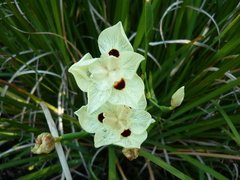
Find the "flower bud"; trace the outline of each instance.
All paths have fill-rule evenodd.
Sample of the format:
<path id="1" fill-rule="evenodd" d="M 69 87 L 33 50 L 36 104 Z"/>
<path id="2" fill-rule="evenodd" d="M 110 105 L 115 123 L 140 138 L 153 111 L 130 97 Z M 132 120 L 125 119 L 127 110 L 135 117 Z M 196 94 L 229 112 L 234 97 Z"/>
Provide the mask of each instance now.
<path id="1" fill-rule="evenodd" d="M 182 102 L 184 98 L 184 86 L 183 86 L 177 90 L 172 96 L 171 101 L 171 108 L 173 109 L 181 105 Z"/>
<path id="2" fill-rule="evenodd" d="M 139 150 L 141 149 L 135 148 L 124 148 L 123 147 L 122 152 L 127 159 L 131 161 L 135 159 L 139 156 Z"/>
<path id="3" fill-rule="evenodd" d="M 53 136 L 49 133 L 42 133 L 39 135 L 38 136 L 35 141 L 35 145 L 32 149 L 31 152 L 35 154 L 38 154 L 49 153 L 54 149 L 55 145 L 55 140 Z"/>

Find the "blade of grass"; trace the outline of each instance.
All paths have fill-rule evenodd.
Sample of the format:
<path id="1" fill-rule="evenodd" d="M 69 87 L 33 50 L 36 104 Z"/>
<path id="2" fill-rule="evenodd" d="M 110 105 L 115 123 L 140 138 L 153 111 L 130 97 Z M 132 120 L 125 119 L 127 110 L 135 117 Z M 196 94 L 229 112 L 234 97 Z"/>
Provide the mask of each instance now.
<path id="1" fill-rule="evenodd" d="M 0 79 L 0 84 L 3 84 L 15 89 L 16 90 L 20 93 L 21 93 L 30 97 L 35 103 L 39 104 L 40 102 L 44 102 L 50 110 L 51 110 L 55 113 L 58 114 L 58 109 L 54 106 L 46 102 L 38 97 L 31 94 L 24 89 L 20 88 L 13 84 L 11 84 L 5 81 Z M 79 124 L 77 120 L 76 119 L 72 117 L 67 114 L 63 114 L 63 118 L 78 125 Z M 29 104 L 25 104 L 24 102 L 24 106 L 29 106 Z"/>
<path id="2" fill-rule="evenodd" d="M 51 159 L 52 155 L 50 154 L 48 155 L 40 156 L 32 157 L 24 158 L 26 159 L 11 160 L 7 162 L 0 164 L 0 170 L 2 170 L 13 167 L 22 165 L 28 163 L 33 163 L 37 161 L 38 162 L 43 162 L 47 160 Z"/>
<path id="3" fill-rule="evenodd" d="M 53 174 L 58 172 L 61 171 L 61 165 L 59 164 L 54 164 L 56 165 L 52 165 L 45 168 L 42 168 L 32 173 L 29 173 L 29 174 L 18 178 L 17 180 L 27 180 L 25 179 L 29 180 L 44 179 L 49 179 L 46 177 L 48 177 Z M 71 160 L 69 163 L 70 166 L 75 166 L 80 164 L 81 163 L 80 160 Z"/>
<path id="4" fill-rule="evenodd" d="M 191 180 L 192 178 L 185 174 L 180 171 L 174 167 L 164 161 L 158 157 L 157 157 L 154 155 L 142 149 L 140 151 L 140 156 L 142 156 L 147 159 L 154 163 L 160 167 L 164 169 L 173 175 L 179 178 L 179 179 L 186 180 Z"/>
<path id="5" fill-rule="evenodd" d="M 182 158 L 184 160 L 195 166 L 199 169 L 200 169 L 204 172 L 206 172 L 215 177 L 218 179 L 225 180 L 229 179 L 227 178 L 210 167 L 193 158 L 186 155 L 176 155 Z M 176 152 L 176 149 L 175 149 L 171 147 L 166 145 L 162 146 L 163 145 L 157 142 L 151 141 L 150 143 L 155 145 L 161 148 L 163 148 L 171 152 Z"/>
<path id="6" fill-rule="evenodd" d="M 229 116 L 227 114 L 219 104 L 216 103 L 218 102 L 212 101 L 217 109 L 223 117 L 226 122 L 231 130 L 235 137 L 235 139 L 234 139 L 239 146 L 240 144 L 240 136 L 237 130 Z"/>
<path id="7" fill-rule="evenodd" d="M 180 157 L 184 160 L 188 162 L 202 170 L 210 174 L 216 178 L 216 179 L 227 180 L 228 180 L 228 178 L 219 173 L 208 166 L 207 166 L 203 164 L 197 160 L 191 157 L 184 155 L 177 155 Z"/>

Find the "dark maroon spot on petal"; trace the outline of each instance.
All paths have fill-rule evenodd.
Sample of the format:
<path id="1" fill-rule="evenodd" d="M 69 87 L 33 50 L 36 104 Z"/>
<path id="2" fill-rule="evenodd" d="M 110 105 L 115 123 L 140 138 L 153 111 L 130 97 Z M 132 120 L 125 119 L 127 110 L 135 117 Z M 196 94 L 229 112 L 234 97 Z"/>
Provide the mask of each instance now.
<path id="1" fill-rule="evenodd" d="M 118 90 L 121 90 L 125 88 L 125 83 L 124 79 L 121 79 L 121 80 L 114 83 L 114 88 Z"/>
<path id="2" fill-rule="evenodd" d="M 127 137 L 131 135 L 131 131 L 128 129 L 126 130 L 124 130 L 121 134 L 123 137 Z"/>
<path id="3" fill-rule="evenodd" d="M 102 123 L 104 118 L 105 118 L 103 115 L 103 113 L 100 113 L 98 116 L 98 120 Z"/>
<path id="4" fill-rule="evenodd" d="M 114 49 L 111 49 L 108 54 L 116 57 L 120 57 L 118 56 L 120 55 L 118 50 Z"/>

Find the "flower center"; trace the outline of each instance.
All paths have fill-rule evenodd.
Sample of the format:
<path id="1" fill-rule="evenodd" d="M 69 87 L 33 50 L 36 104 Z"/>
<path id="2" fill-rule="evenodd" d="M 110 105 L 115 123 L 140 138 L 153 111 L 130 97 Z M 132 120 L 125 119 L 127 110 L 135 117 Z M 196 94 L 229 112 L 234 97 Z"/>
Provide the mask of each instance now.
<path id="1" fill-rule="evenodd" d="M 120 57 L 118 56 L 120 55 L 118 50 L 114 49 L 111 49 L 108 53 L 108 54 L 116 57 Z"/>
<path id="2" fill-rule="evenodd" d="M 125 82 L 123 78 L 121 80 L 114 83 L 114 88 L 118 90 L 121 90 L 125 88 Z"/>
<path id="3" fill-rule="evenodd" d="M 124 130 L 121 134 L 123 137 L 127 137 L 131 135 L 131 133 L 130 129 L 126 129 L 128 130 Z"/>
<path id="4" fill-rule="evenodd" d="M 98 116 L 98 120 L 102 123 L 104 118 L 105 118 L 103 114 L 104 113 L 100 113 Z"/>

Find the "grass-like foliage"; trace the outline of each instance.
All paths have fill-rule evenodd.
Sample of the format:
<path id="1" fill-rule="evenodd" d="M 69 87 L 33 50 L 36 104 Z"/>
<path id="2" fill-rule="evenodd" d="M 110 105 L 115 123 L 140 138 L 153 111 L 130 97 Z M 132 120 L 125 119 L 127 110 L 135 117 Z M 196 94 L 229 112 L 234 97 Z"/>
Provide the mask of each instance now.
<path id="1" fill-rule="evenodd" d="M 240 155 L 239 151 L 240 139 L 240 48 L 240 5 L 238 0 L 225 1 L 221 0 L 206 1 L 202 0 L 165 1 L 155 0 L 116 0 L 112 1 L 84 0 L 69 0 L 65 1 L 47 0 L 32 1 L 16 0 L 3 0 L 0 4 L 0 146 L 0 179 L 61 179 L 63 171 L 56 150 L 48 154 L 32 155 L 31 149 L 38 134 L 49 131 L 47 121 L 43 111 L 49 109 L 58 129 L 58 133 L 64 137 L 61 141 L 73 179 L 178 179 L 239 179 Z M 93 145 L 93 136 L 84 132 L 80 126 L 74 112 L 87 102 L 86 95 L 78 88 L 72 75 L 68 72 L 68 68 L 82 57 L 85 53 L 90 52 L 93 57 L 99 57 L 100 53 L 97 46 L 97 39 L 100 32 L 104 29 L 115 24 L 121 21 L 135 51 L 145 56 L 145 61 L 141 63 L 138 73 L 145 82 L 145 91 L 148 102 L 147 110 L 156 121 L 149 129 L 148 138 L 142 145 L 139 156 L 136 160 L 130 161 L 123 156 L 121 147 L 115 146 L 108 146 L 96 149 Z M 185 86 L 185 98 L 181 106 L 170 112 L 164 111 L 163 106 L 169 106 L 172 94 L 181 86 Z M 76 138 L 72 138 L 70 133 L 75 133 Z M 42 101 L 46 105 L 41 107 Z"/>

